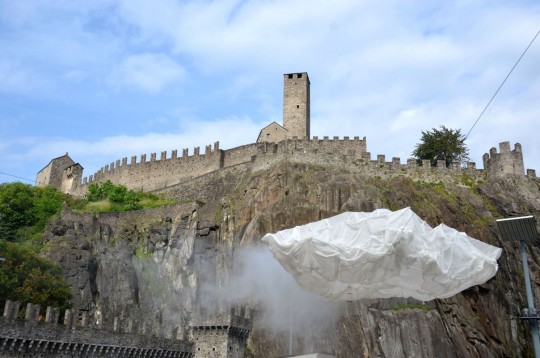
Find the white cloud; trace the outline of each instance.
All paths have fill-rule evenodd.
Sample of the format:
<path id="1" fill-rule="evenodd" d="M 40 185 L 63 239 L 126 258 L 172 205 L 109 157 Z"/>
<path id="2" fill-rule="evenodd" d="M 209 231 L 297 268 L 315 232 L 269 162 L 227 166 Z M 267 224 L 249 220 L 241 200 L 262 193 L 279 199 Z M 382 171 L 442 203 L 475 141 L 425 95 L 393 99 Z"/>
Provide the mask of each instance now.
<path id="1" fill-rule="evenodd" d="M 163 133 L 151 132 L 140 136 L 126 135 L 118 135 L 108 136 L 95 141 L 61 138 L 23 137 L 8 141 L 5 147 L 0 146 L 0 153 L 7 161 L 23 163 L 33 165 L 34 171 L 24 175 L 32 177 L 53 158 L 68 152 L 72 159 L 80 163 L 85 169 L 84 176 L 92 175 L 102 167 L 124 157 L 130 159 L 132 155 L 136 155 L 139 161 L 141 154 L 158 153 L 159 158 L 161 151 L 166 151 L 169 158 L 172 150 L 177 149 L 180 154 L 183 148 L 188 148 L 191 156 L 194 147 L 200 147 L 203 154 L 206 145 L 213 145 L 215 141 L 220 141 L 220 148 L 225 149 L 255 142 L 260 129 L 258 125 L 248 118 L 229 117 L 212 121 L 190 120 L 184 125 L 182 133 Z"/>
<path id="2" fill-rule="evenodd" d="M 153 94 L 159 93 L 164 87 L 170 84 L 181 80 L 185 77 L 186 73 L 183 67 L 164 54 L 142 53 L 144 54 L 132 55 L 128 56 L 122 60 L 121 64 L 114 70 L 112 77 L 112 82 L 114 86 L 132 88 Z"/>
<path id="3" fill-rule="evenodd" d="M 50 83 L 48 79 L 41 76 L 41 74 L 33 72 L 24 66 L 18 63 L 3 59 L 0 56 L 0 82 L 2 85 L 0 88 L 0 93 L 4 92 L 7 93 L 14 93 L 18 94 L 46 90 L 50 88 Z"/>
<path id="4" fill-rule="evenodd" d="M 9 158 L 43 155 L 43 163 L 67 150 L 81 155 L 80 163 L 92 163 L 91 153 L 101 165 L 127 155 L 175 148 L 179 145 L 202 146 L 219 139 L 223 148 L 253 142 L 263 124 L 281 120 L 282 73 L 308 70 L 312 84 L 312 136 L 367 136 L 369 150 L 374 154 L 408 157 L 422 132 L 442 124 L 467 132 L 497 87 L 535 33 L 540 22 L 540 6 L 533 2 L 423 2 L 339 0 L 331 3 L 323 0 L 278 0 L 269 2 L 257 0 L 185 1 L 166 0 L 84 1 L 30 0 L 23 3 L 0 0 L 0 19 L 10 31 L 0 32 L 0 80 L 4 85 L 1 93 L 31 93 L 30 100 L 20 104 L 36 119 L 41 113 L 31 111 L 32 105 L 53 93 L 65 104 L 73 105 L 69 112 L 80 123 L 86 121 L 84 133 L 74 122 L 59 129 L 37 124 L 34 132 L 22 127 L 20 135 L 38 137 L 42 144 L 3 146 Z M 540 95 L 540 78 L 536 59 L 540 56 L 539 38 L 512 75 L 469 138 L 472 158 L 480 164 L 483 152 L 505 140 L 522 142 L 527 166 L 540 169 L 540 149 L 533 134 L 539 131 L 537 100 Z M 121 132 L 102 133 L 113 118 L 87 119 L 84 115 L 103 103 L 111 105 L 104 99 L 113 98 L 115 109 L 102 111 L 127 124 L 114 128 Z M 67 116 L 66 105 L 58 107 L 48 102 L 53 118 Z M 140 102 L 135 120 L 132 100 Z M 53 138 L 58 133 L 75 141 Z M 119 91 L 111 94 L 111 85 Z M 178 132 L 173 126 L 178 121 Z"/>

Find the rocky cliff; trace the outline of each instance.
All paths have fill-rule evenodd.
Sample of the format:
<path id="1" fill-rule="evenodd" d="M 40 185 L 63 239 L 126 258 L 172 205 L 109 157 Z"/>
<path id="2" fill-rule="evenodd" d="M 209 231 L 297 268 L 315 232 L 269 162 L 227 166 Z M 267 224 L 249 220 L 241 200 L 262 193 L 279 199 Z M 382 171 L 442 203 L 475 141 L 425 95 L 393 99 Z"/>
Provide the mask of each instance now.
<path id="1" fill-rule="evenodd" d="M 152 329 L 170 334 L 175 327 L 182 327 L 176 334 L 189 338 L 188 324 L 198 306 L 211 306 L 219 292 L 226 292 L 231 285 L 259 285 L 263 280 L 267 288 L 246 289 L 246 295 L 235 295 L 258 309 L 248 346 L 252 357 L 274 357 L 286 355 L 290 348 L 297 354 L 314 351 L 334 352 L 338 357 L 497 357 L 530 356 L 532 351 L 528 326 L 514 318 L 525 305 L 523 277 L 518 246 L 502 241 L 494 222 L 497 218 L 540 213 L 540 186 L 538 181 L 524 176 L 513 176 L 487 181 L 478 181 L 464 174 L 439 180 L 435 176 L 423 181 L 394 175 L 390 177 L 369 175 L 349 167 L 327 165 L 321 166 L 282 162 L 255 173 L 247 167 L 239 166 L 211 174 L 168 189 L 165 194 L 181 203 L 156 209 L 120 213 L 78 214 L 65 209 L 59 219 L 50 222 L 46 233 L 47 255 L 61 265 L 74 293 L 74 307 L 85 310 L 109 325 L 115 316 L 150 325 Z M 409 299 L 372 300 L 334 305 L 318 302 L 289 308 L 286 303 L 294 301 L 280 279 L 274 282 L 268 275 L 270 264 L 264 259 L 251 260 L 248 271 L 255 280 L 237 281 L 245 275 L 247 247 L 259 247 L 263 234 L 325 218 L 344 211 L 371 211 L 378 208 L 398 209 L 409 206 L 432 226 L 443 223 L 473 237 L 504 249 L 496 277 L 483 285 L 473 287 L 449 299 L 420 302 Z M 535 297 L 540 298 L 539 250 L 532 245 L 528 247 Z M 287 312 L 281 313 L 265 306 L 270 295 Z M 293 334 L 277 321 L 280 314 L 288 317 Z M 305 321 L 296 316 L 313 318 Z"/>

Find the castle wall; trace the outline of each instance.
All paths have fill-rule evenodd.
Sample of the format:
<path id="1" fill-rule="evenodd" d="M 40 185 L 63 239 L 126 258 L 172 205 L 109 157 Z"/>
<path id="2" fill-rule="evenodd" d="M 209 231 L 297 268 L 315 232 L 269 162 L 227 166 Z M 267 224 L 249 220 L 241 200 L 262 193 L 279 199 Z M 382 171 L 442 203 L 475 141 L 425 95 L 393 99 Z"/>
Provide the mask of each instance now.
<path id="1" fill-rule="evenodd" d="M 234 148 L 229 150 L 223 151 L 223 168 L 230 167 L 243 163 L 251 161 L 252 156 L 257 154 L 257 144 L 253 143 L 255 144 L 250 144 Z"/>
<path id="2" fill-rule="evenodd" d="M 363 158 L 366 154 L 366 142 L 365 138 L 361 140 L 357 136 L 350 140 L 348 136 L 341 140 L 337 136 L 330 140 L 327 136 L 322 139 L 314 136 L 313 140 L 302 140 L 295 138 L 278 143 L 259 143 L 258 148 L 257 155 L 254 159 L 253 168 L 256 170 L 265 169 L 269 166 L 278 161 L 286 160 L 317 165 L 336 163 L 347 161 L 351 162 L 355 160 Z"/>
<path id="3" fill-rule="evenodd" d="M 345 138 L 313 137 L 312 140 L 292 138 L 276 143 L 266 142 L 254 143 L 226 150 L 219 150 L 219 143 L 215 143 L 213 148 L 206 146 L 205 153 L 201 154 L 199 148 L 195 148 L 193 155 L 188 155 L 188 150 L 184 149 L 182 156 L 178 157 L 175 150 L 168 159 L 167 152 L 162 152 L 159 161 L 153 153 L 148 162 L 143 154 L 139 162 L 132 156 L 131 164 L 127 164 L 127 158 L 105 167 L 88 180 L 84 177 L 83 182 L 70 193 L 80 196 L 84 195 L 89 183 L 110 180 L 116 184 L 121 184 L 133 190 L 138 190 L 164 192 L 175 186 L 218 171 L 243 165 L 251 170 L 264 170 L 281 161 L 289 161 L 317 165 L 338 165 L 352 172 L 378 177 L 405 176 L 426 181 L 450 181 L 461 175 L 471 176 L 477 181 L 508 174 L 524 175 L 521 146 L 517 143 L 514 150 L 510 151 L 508 142 L 501 144 L 501 153 L 497 153 L 493 148 L 490 155 L 484 155 L 485 170 L 477 169 L 474 162 L 467 163 L 467 168 L 461 168 L 461 163 L 455 163 L 448 169 L 442 160 L 433 168 L 427 160 L 419 165 L 414 159 L 409 159 L 403 164 L 399 158 L 386 159 L 385 155 L 379 154 L 372 159 L 367 149 L 366 139 L 343 137 Z M 527 175 L 532 178 L 536 177 L 535 170 L 528 170 Z"/>
<path id="4" fill-rule="evenodd" d="M 161 152 L 160 160 L 157 160 L 157 154 L 151 153 L 149 161 L 144 153 L 137 162 L 136 157 L 132 157 L 130 164 L 127 164 L 127 158 L 122 159 L 105 166 L 91 177 L 83 179 L 83 183 L 74 191 L 75 195 L 83 196 L 86 192 L 88 184 L 95 182 L 104 182 L 108 180 L 116 184 L 120 184 L 137 191 L 152 191 L 167 187 L 220 169 L 222 165 L 222 154 L 219 148 L 219 144 L 216 142 L 213 150 L 210 145 L 206 146 L 204 154 L 202 155 L 199 147 L 194 148 L 193 154 L 189 155 L 188 150 L 184 149 L 181 157 L 177 157 L 177 151 L 172 151 L 170 157 L 167 159 L 167 152 Z"/>
<path id="5" fill-rule="evenodd" d="M 88 312 L 83 311 L 65 310 L 63 317 L 63 324 L 59 324 L 60 312 L 59 308 L 47 307 L 45 317 L 40 315 L 40 305 L 26 304 L 25 319 L 17 319 L 20 307 L 19 302 L 14 302 L 7 300 L 4 310 L 4 314 L 0 319 L 0 356 L 5 357 L 107 357 L 150 356 L 158 358 L 172 357 L 181 358 L 193 357 L 192 348 L 188 343 L 180 340 L 163 338 L 153 332 L 133 332 L 133 326 L 146 327 L 142 325 L 137 325 L 132 322 L 125 322 L 121 326 L 117 318 L 113 327 L 102 328 L 94 324 L 88 316 Z"/>
<path id="6" fill-rule="evenodd" d="M 361 140 L 356 137 L 351 140 L 347 137 L 340 139 L 336 137 L 332 139 L 325 137 L 321 140 L 315 136 L 311 141 L 298 140 L 294 139 L 285 141 L 277 144 L 271 143 L 261 143 L 258 148 L 258 153 L 253 159 L 250 165 L 251 170 L 255 171 L 268 169 L 278 161 L 288 161 L 316 165 L 333 165 L 347 171 L 365 176 L 388 178 L 398 176 L 404 176 L 428 182 L 469 180 L 480 181 L 486 179 L 484 171 L 476 168 L 475 162 L 468 162 L 466 168 L 462 168 L 459 162 L 455 163 L 448 169 L 444 161 L 440 161 L 437 167 L 432 167 L 428 159 L 419 164 L 413 159 L 408 159 L 405 163 L 401 163 L 401 158 L 394 157 L 387 161 L 386 156 L 381 154 L 372 159 L 370 153 L 366 151 L 366 143 L 365 138 Z"/>

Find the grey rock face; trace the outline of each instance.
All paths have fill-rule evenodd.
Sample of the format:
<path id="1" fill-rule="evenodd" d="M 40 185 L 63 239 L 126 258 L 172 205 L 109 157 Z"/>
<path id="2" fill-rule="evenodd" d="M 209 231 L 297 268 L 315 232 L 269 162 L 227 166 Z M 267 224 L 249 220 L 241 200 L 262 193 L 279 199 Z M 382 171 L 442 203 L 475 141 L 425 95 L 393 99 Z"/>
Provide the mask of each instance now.
<path id="1" fill-rule="evenodd" d="M 105 324 L 110 324 L 114 317 L 129 319 L 169 335 L 177 327 L 189 339 L 189 322 L 198 305 L 214 303 L 215 298 L 205 285 L 209 283 L 224 288 L 239 269 L 237 257 L 242 247 L 258 245 L 263 234 L 321 219 L 346 210 L 369 211 L 382 207 L 397 209 L 409 206 L 432 226 L 442 222 L 480 240 L 505 248 L 497 276 L 485 284 L 471 288 L 451 298 L 424 303 L 408 299 L 379 300 L 344 304 L 335 320 L 308 327 L 293 336 L 294 354 L 316 351 L 334 352 L 339 357 L 489 357 L 526 356 L 531 352 L 527 327 L 511 319 L 523 304 L 523 282 L 519 274 L 521 265 L 517 248 L 500 240 L 494 219 L 510 215 L 540 214 L 540 198 L 538 181 L 527 178 L 501 178 L 471 187 L 459 181 L 444 184 L 416 182 L 408 178 L 383 179 L 363 176 L 338 167 L 284 163 L 268 170 L 254 173 L 242 168 L 193 181 L 171 189 L 168 195 L 191 203 L 134 212 L 85 215 L 64 211 L 61 218 L 50 223 L 46 238 L 49 247 L 48 256 L 61 265 L 75 295 L 74 307 L 87 309 Z M 247 352 L 254 357 L 274 357 L 287 355 L 289 337 L 287 331 L 273 331 L 266 324 L 265 307 L 259 307 Z M 539 282 L 538 249 L 531 246 L 529 255 L 536 298 L 540 297 Z"/>

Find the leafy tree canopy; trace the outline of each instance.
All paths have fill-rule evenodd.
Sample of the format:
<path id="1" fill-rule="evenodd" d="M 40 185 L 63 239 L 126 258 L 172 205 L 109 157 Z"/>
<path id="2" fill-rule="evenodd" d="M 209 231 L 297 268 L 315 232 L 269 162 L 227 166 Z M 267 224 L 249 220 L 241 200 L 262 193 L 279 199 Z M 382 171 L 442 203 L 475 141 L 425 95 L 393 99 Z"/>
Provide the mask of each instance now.
<path id="1" fill-rule="evenodd" d="M 8 299 L 19 301 L 24 305 L 29 302 L 41 304 L 42 308 L 49 305 L 64 308 L 69 308 L 72 295 L 69 286 L 64 282 L 60 268 L 49 261 L 39 256 L 31 249 L 24 245 L 0 240 L 0 255 L 5 258 L 4 262 L 0 263 L 0 303 L 4 303 Z"/>
<path id="2" fill-rule="evenodd" d="M 433 128 L 432 131 L 422 131 L 421 142 L 417 144 L 415 150 L 411 153 L 419 161 L 429 159 L 432 166 L 436 166 L 438 160 L 444 160 L 448 168 L 454 162 L 458 162 L 463 163 L 469 160 L 469 150 L 464 142 L 465 138 L 461 133 L 461 129 L 453 130 L 440 125 L 440 130 Z"/>
<path id="3" fill-rule="evenodd" d="M 23 241 L 38 233 L 42 232 L 48 219 L 52 216 L 59 213 L 65 198 L 65 194 L 51 187 L 37 187 L 17 182 L 0 184 L 0 239 L 11 241 Z"/>
<path id="4" fill-rule="evenodd" d="M 45 226 L 49 218 L 59 213 L 67 196 L 53 187 L 37 187 L 17 182 L 0 184 L 0 256 L 6 260 L 0 263 L 0 305 L 7 299 L 16 300 L 24 304 L 29 302 L 38 303 L 45 307 L 49 305 L 64 307 L 68 306 L 72 296 L 69 286 L 63 280 L 60 268 L 48 260 L 39 256 L 37 252 L 42 244 L 41 240 Z"/>

